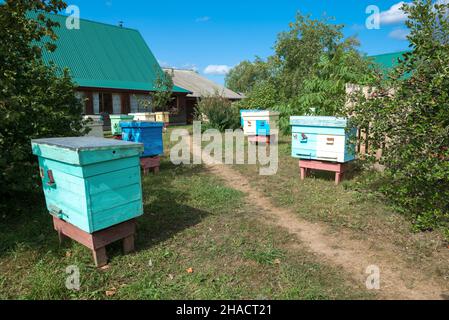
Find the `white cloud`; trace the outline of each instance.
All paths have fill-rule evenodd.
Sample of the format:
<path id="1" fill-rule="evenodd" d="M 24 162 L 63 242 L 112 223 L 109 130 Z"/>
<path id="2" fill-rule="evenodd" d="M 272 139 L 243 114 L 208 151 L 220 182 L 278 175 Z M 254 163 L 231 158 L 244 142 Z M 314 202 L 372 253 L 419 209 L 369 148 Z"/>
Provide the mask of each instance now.
<path id="1" fill-rule="evenodd" d="M 380 20 L 381 24 L 387 25 L 390 24 L 396 24 L 401 23 L 407 20 L 407 15 L 403 10 L 402 12 L 401 8 L 406 2 L 402 1 L 398 3 L 393 5 L 389 10 L 381 12 L 380 15 Z"/>
<path id="2" fill-rule="evenodd" d="M 204 17 L 200 17 L 195 20 L 197 22 L 206 22 L 210 20 L 211 18 L 208 16 L 202 16 Z"/>
<path id="3" fill-rule="evenodd" d="M 225 65 L 209 65 L 204 69 L 204 73 L 206 74 L 213 75 L 224 75 L 228 74 L 232 67 Z"/>
<path id="4" fill-rule="evenodd" d="M 389 37 L 390 37 L 397 40 L 406 40 L 408 35 L 409 35 L 409 30 L 407 29 L 400 28 L 394 30 L 389 33 Z"/>

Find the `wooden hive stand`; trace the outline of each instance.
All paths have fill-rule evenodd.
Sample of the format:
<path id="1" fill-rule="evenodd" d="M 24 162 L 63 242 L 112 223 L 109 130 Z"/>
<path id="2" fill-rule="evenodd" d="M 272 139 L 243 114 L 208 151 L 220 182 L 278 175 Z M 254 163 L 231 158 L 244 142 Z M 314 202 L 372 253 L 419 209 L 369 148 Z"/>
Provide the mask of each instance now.
<path id="1" fill-rule="evenodd" d="M 134 238 L 136 227 L 136 220 L 133 219 L 100 231 L 90 234 L 56 217 L 53 217 L 54 228 L 58 232 L 60 244 L 67 238 L 69 238 L 89 248 L 92 252 L 96 267 L 101 267 L 107 265 L 108 261 L 106 250 L 106 246 L 114 242 L 121 240 L 123 241 L 123 250 L 125 255 L 134 251 Z"/>
<path id="2" fill-rule="evenodd" d="M 301 180 L 305 179 L 307 175 L 309 170 L 319 170 L 335 172 L 335 184 L 338 185 L 342 180 L 347 167 L 345 163 L 337 163 L 329 162 L 314 160 L 299 160 L 299 166 L 300 170 Z"/>
<path id="3" fill-rule="evenodd" d="M 158 156 L 154 156 L 156 157 L 145 157 L 140 159 L 141 165 L 144 175 L 147 175 L 150 170 L 153 171 L 154 174 L 158 174 L 160 169 L 160 157 Z"/>
<path id="4" fill-rule="evenodd" d="M 270 143 L 275 141 L 275 137 L 274 135 L 266 136 L 259 136 L 255 135 L 257 136 L 248 136 L 248 142 L 252 143 L 253 144 L 260 144 L 258 143 L 265 144 L 270 144 Z"/>

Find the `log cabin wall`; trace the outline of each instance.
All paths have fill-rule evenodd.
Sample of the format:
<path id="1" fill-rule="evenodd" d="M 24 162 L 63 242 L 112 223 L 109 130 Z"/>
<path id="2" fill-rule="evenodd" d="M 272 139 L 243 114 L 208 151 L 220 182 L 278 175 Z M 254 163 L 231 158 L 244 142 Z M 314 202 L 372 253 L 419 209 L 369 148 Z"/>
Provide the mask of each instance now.
<path id="1" fill-rule="evenodd" d="M 77 93 L 77 95 L 84 105 L 84 113 L 87 115 L 94 115 L 104 113 L 104 103 L 109 101 L 107 108 L 110 112 L 110 114 L 128 114 L 133 112 L 137 112 L 140 110 L 135 110 L 137 106 L 137 100 L 142 99 L 149 98 L 149 93 L 117 90 L 110 90 L 98 88 L 81 88 Z M 187 98 L 185 93 L 174 93 L 170 108 L 170 123 L 175 124 L 187 124 L 187 110 L 186 106 L 187 102 Z M 105 99 L 106 96 L 109 99 Z"/>

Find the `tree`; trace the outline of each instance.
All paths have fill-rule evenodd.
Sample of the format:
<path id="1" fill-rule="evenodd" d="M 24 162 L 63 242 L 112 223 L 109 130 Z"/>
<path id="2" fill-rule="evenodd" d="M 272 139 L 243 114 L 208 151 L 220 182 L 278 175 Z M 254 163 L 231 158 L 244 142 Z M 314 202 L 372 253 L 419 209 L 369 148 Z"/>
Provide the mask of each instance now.
<path id="1" fill-rule="evenodd" d="M 290 116 L 314 113 L 324 115 L 335 115 L 342 112 L 345 104 L 346 94 L 345 87 L 346 83 L 366 83 L 370 81 L 372 72 L 367 61 L 357 50 L 358 42 L 353 38 L 345 38 L 342 32 L 343 26 L 333 24 L 330 18 L 320 19 L 313 19 L 298 13 L 294 22 L 290 23 L 289 30 L 279 34 L 274 47 L 275 53 L 264 62 L 258 59 L 254 63 L 243 62 L 232 71 L 227 79 L 227 83 L 235 88 L 247 88 L 246 99 L 238 104 L 243 108 L 259 108 L 274 109 L 280 112 L 280 129 L 287 133 L 290 129 L 289 120 Z"/>
<path id="2" fill-rule="evenodd" d="M 225 82 L 226 87 L 236 92 L 247 93 L 251 92 L 255 84 L 262 81 L 269 79 L 270 75 L 270 68 L 269 64 L 258 57 L 254 60 L 256 61 L 252 62 L 246 60 L 241 62 L 240 64 L 230 70 L 230 72 L 226 75 Z"/>
<path id="3" fill-rule="evenodd" d="M 275 56 L 274 60 L 277 68 L 277 75 L 278 87 L 281 95 L 287 100 L 295 99 L 300 95 L 304 80 L 312 75 L 324 52 L 334 52 L 337 45 L 343 38 L 342 30 L 343 26 L 331 24 L 328 18 L 322 20 L 312 19 L 308 16 L 298 13 L 294 22 L 290 23 L 290 29 L 279 34 L 275 47 Z"/>
<path id="4" fill-rule="evenodd" d="M 0 176 L 1 194 L 3 199 L 10 199 L 22 193 L 27 195 L 38 186 L 38 171 L 35 157 L 31 153 L 30 140 L 35 138 L 79 135 L 83 127 L 82 114 L 82 107 L 75 95 L 75 87 L 69 75 L 67 70 L 60 70 L 53 66 L 46 66 L 42 60 L 42 50 L 54 51 L 57 47 L 51 42 L 57 38 L 54 29 L 59 25 L 52 21 L 49 13 L 56 13 L 65 8 L 66 4 L 62 1 L 6 0 L 0 7 L 0 22 L 2 29 L 0 36 L 0 97 Z M 49 40 L 43 42 L 44 37 Z"/>
<path id="5" fill-rule="evenodd" d="M 336 44 L 333 50 L 322 53 L 320 61 L 316 65 L 311 75 L 304 80 L 301 90 L 301 95 L 297 98 L 298 112 L 305 114 L 311 114 L 325 116 L 334 116 L 344 112 L 343 107 L 347 101 L 346 90 L 346 84 L 368 85 L 374 82 L 376 74 L 369 61 L 358 53 L 354 48 L 358 43 L 355 39 L 349 38 L 342 42 Z"/>
<path id="6" fill-rule="evenodd" d="M 449 24 L 448 20 L 449 4 L 441 2 L 436 4 L 430 0 L 417 0 L 403 6 L 403 10 L 408 14 L 407 26 L 410 30 L 409 39 L 411 51 L 405 54 L 399 65 L 390 75 L 387 83 L 379 81 L 373 90 L 371 99 L 360 98 L 347 112 L 353 116 L 354 124 L 370 129 L 371 150 L 383 147 L 382 163 L 386 166 L 385 177 L 388 182 L 382 189 L 395 206 L 401 211 L 412 217 L 416 228 L 426 230 L 442 224 L 448 231 L 449 211 L 449 32 Z"/>
<path id="7" fill-rule="evenodd" d="M 156 91 L 152 92 L 151 95 L 152 99 L 151 103 L 155 111 L 168 111 L 170 102 L 173 100 L 173 85 L 174 87 L 173 79 L 171 74 L 167 72 L 157 72 L 158 76 L 154 83 Z"/>

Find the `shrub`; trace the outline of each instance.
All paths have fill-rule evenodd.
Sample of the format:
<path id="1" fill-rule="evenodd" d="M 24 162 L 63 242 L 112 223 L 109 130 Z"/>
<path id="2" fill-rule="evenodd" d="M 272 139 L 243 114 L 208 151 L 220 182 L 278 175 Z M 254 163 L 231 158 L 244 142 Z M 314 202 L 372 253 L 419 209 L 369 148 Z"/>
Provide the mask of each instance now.
<path id="1" fill-rule="evenodd" d="M 195 115 L 196 119 L 203 122 L 203 129 L 214 128 L 219 130 L 222 132 L 228 129 L 236 129 L 240 127 L 240 116 L 238 107 L 224 97 L 216 93 L 215 95 L 211 95 L 203 98 L 199 101 L 195 111 Z"/>
<path id="2" fill-rule="evenodd" d="M 58 70 L 54 67 L 45 66 L 41 58 L 42 50 L 55 50 L 55 46 L 50 43 L 43 43 L 42 39 L 48 36 L 49 41 L 56 39 L 56 35 L 51 28 L 58 27 L 44 12 L 58 12 L 66 7 L 65 3 L 57 0 L 49 2 L 37 1 L 15 1 L 9 0 L 0 5 L 0 22 L 2 29 L 0 36 L 0 80 L 0 183 L 2 187 L 0 193 L 2 199 L 10 199 L 7 204 L 19 204 L 18 196 L 25 195 L 24 199 L 30 199 L 30 192 L 37 189 L 39 180 L 36 157 L 32 155 L 30 139 L 45 137 L 70 136 L 81 134 L 83 125 L 82 116 L 82 107 L 75 95 L 75 87 L 67 71 Z M 3 200 L 0 206 L 5 207 L 7 202 Z M 28 14 L 34 12 L 33 18 Z"/>
<path id="3" fill-rule="evenodd" d="M 372 91 L 375 96 L 371 99 L 360 99 L 349 111 L 355 123 L 361 127 L 369 128 L 369 140 L 372 152 L 383 147 L 382 164 L 386 166 L 385 175 L 389 180 L 381 189 L 400 211 L 412 217 L 417 230 L 427 230 L 440 226 L 448 227 L 449 217 L 449 71 L 449 23 L 446 18 L 449 11 L 449 4 L 435 5 L 431 0 L 417 0 L 403 7 L 408 14 L 409 19 L 406 23 L 410 30 L 409 40 L 413 50 L 405 54 L 398 67 L 391 75 L 387 83 L 378 83 Z"/>

